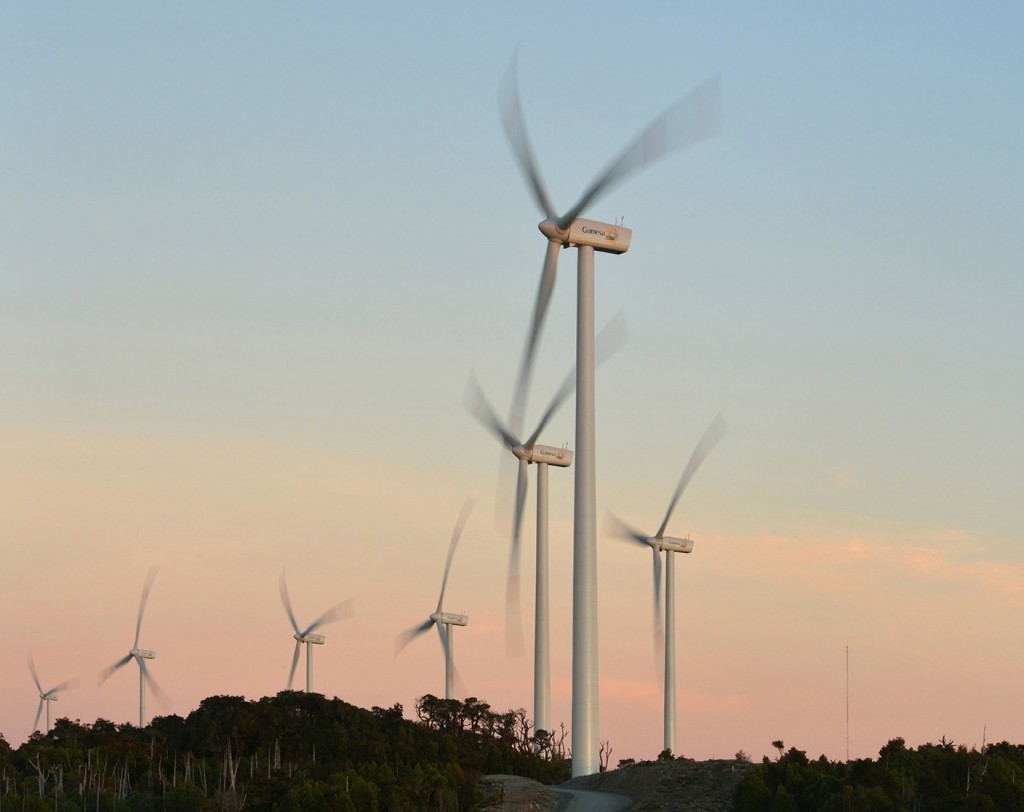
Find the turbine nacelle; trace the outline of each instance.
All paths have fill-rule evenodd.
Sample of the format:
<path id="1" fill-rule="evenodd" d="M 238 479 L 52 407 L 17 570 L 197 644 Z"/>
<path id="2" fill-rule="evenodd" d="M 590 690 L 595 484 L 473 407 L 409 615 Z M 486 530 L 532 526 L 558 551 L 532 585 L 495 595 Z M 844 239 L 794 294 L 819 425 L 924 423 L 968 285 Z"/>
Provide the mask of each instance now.
<path id="1" fill-rule="evenodd" d="M 693 540 L 689 538 L 661 537 L 652 537 L 647 539 L 646 543 L 656 550 L 662 550 L 667 552 L 688 553 L 692 552 L 694 544 Z"/>
<path id="2" fill-rule="evenodd" d="M 560 227 L 553 219 L 546 219 L 538 225 L 539 230 L 551 241 L 567 247 L 574 246 L 589 246 L 598 251 L 620 254 L 626 252 L 630 246 L 632 233 L 631 229 L 582 218 L 576 218 L 565 228 Z"/>
<path id="3" fill-rule="evenodd" d="M 307 643 L 319 645 L 323 645 L 325 642 L 325 635 L 316 633 L 308 633 L 304 635 L 298 634 L 293 635 L 294 639 L 301 643 Z"/>
<path id="4" fill-rule="evenodd" d="M 137 648 L 133 648 L 129 653 L 132 656 L 144 659 L 155 659 L 156 655 L 155 651 Z"/>
<path id="5" fill-rule="evenodd" d="M 436 612 L 430 615 L 430 619 L 437 623 L 445 625 L 450 625 L 467 626 L 469 619 L 467 615 L 447 612 Z"/>
<path id="6" fill-rule="evenodd" d="M 529 464 L 547 464 L 562 467 L 570 467 L 573 460 L 573 452 L 567 449 L 539 444 L 535 444 L 531 447 L 517 446 L 512 449 L 513 454 L 519 459 L 525 461 Z"/>

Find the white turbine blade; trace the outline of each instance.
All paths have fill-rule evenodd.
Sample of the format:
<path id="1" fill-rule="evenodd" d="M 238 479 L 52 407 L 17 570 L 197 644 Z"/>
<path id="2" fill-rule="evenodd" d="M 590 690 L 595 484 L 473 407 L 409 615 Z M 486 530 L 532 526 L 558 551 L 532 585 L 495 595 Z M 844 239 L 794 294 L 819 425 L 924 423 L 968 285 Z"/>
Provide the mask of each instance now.
<path id="1" fill-rule="evenodd" d="M 656 535 L 659 539 L 663 536 L 669 520 L 680 497 L 692 477 L 708 454 L 717 444 L 727 431 L 728 427 L 722 415 L 718 414 L 714 419 L 700 439 L 689 460 L 678 483 L 663 520 Z"/>
<path id="2" fill-rule="evenodd" d="M 428 619 L 422 623 L 407 630 L 396 637 L 394 655 L 397 656 L 399 652 L 403 649 L 414 639 L 423 633 L 429 630 L 431 626 L 435 624 L 434 619 Z"/>
<path id="3" fill-rule="evenodd" d="M 33 656 L 31 651 L 29 651 L 27 657 L 27 661 L 29 669 L 35 685 L 39 694 L 43 695 L 43 690 L 35 668 Z"/>
<path id="4" fill-rule="evenodd" d="M 32 728 L 34 733 L 38 728 L 39 721 L 44 707 L 45 699 L 41 696 L 37 709 Z"/>
<path id="5" fill-rule="evenodd" d="M 659 644 L 663 645 L 664 635 L 662 616 L 661 612 L 662 598 L 662 566 L 661 551 L 655 547 L 652 547 L 653 559 L 653 611 L 655 646 L 657 650 Z"/>
<path id="6" fill-rule="evenodd" d="M 441 645 L 444 656 L 447 656 L 447 641 L 446 637 L 447 633 L 445 626 L 439 622 L 435 622 Z"/>
<path id="7" fill-rule="evenodd" d="M 527 492 L 527 469 L 528 463 L 524 460 L 519 460 L 516 490 L 516 497 L 512 539 L 506 590 L 506 656 L 519 656 L 523 650 L 523 636 L 520 595 L 520 554 L 523 517 Z"/>
<path id="8" fill-rule="evenodd" d="M 605 326 L 595 338 L 595 369 L 624 346 L 628 340 L 624 317 L 620 310 Z M 575 389 L 576 383 L 576 367 L 573 365 L 543 414 L 536 428 L 524 444 L 526 448 L 532 448 L 549 421 Z"/>
<path id="9" fill-rule="evenodd" d="M 648 125 L 591 184 L 578 201 L 563 217 L 557 219 L 557 225 L 563 229 L 568 227 L 597 196 L 635 171 L 651 164 L 674 150 L 693 145 L 720 134 L 722 125 L 720 77 L 716 76 L 707 80 L 690 91 Z"/>
<path id="10" fill-rule="evenodd" d="M 475 503 L 473 499 L 467 499 L 464 504 L 459 516 L 454 527 L 449 547 L 436 611 L 441 612 L 448 578 L 455 551 L 469 515 L 472 510 Z"/>
<path id="11" fill-rule="evenodd" d="M 293 611 L 287 589 L 285 570 L 283 569 L 279 579 L 279 590 L 282 601 L 287 614 L 295 633 L 302 636 Z"/>
<path id="12" fill-rule="evenodd" d="M 510 430 L 517 435 L 522 432 L 526 406 L 536 353 L 556 279 L 559 254 L 562 247 L 558 242 L 549 241 L 546 250 L 536 299 L 527 338 L 514 389 L 509 419 Z"/>
<path id="13" fill-rule="evenodd" d="M 133 649 L 138 647 L 142 621 L 145 608 L 151 589 L 154 580 L 158 572 L 157 566 L 152 566 L 148 572 L 140 600 Z"/>
<path id="14" fill-rule="evenodd" d="M 73 678 L 73 679 L 63 682 L 47 691 L 45 695 L 48 696 L 53 696 L 68 689 L 75 689 L 79 687 L 79 682 L 78 678 Z"/>
<path id="15" fill-rule="evenodd" d="M 150 691 L 162 706 L 166 706 L 169 703 L 169 699 L 156 681 L 152 676 L 146 664 L 145 659 L 138 657 L 137 661 L 143 676 L 143 680 Z"/>
<path id="16" fill-rule="evenodd" d="M 292 690 L 293 681 L 300 655 L 300 653 L 302 642 L 296 641 L 288 680 L 287 689 Z"/>
<path id="17" fill-rule="evenodd" d="M 609 512 L 607 515 L 607 534 L 631 540 L 643 545 L 647 546 L 648 536 L 629 525 L 615 515 Z"/>
<path id="18" fill-rule="evenodd" d="M 556 219 L 557 215 L 545 185 L 543 181 L 528 138 L 523 119 L 521 102 L 518 87 L 516 55 L 514 53 L 499 90 L 499 110 L 506 135 L 520 169 L 527 181 L 536 203 L 547 218 Z"/>
<path id="19" fill-rule="evenodd" d="M 507 448 L 512 449 L 521 444 L 518 440 L 498 417 L 487 400 L 478 383 L 475 375 L 472 371 L 466 387 L 463 401 L 466 409 L 472 415 L 483 425 L 492 431 Z"/>
<path id="20" fill-rule="evenodd" d="M 316 619 L 300 636 L 303 636 L 328 623 L 343 619 L 351 618 L 353 615 L 354 604 L 352 599 L 347 599 L 333 607 Z"/>
<path id="21" fill-rule="evenodd" d="M 130 662 L 134 657 L 130 654 L 129 654 L 100 672 L 98 684 L 101 685 L 115 672 Z"/>

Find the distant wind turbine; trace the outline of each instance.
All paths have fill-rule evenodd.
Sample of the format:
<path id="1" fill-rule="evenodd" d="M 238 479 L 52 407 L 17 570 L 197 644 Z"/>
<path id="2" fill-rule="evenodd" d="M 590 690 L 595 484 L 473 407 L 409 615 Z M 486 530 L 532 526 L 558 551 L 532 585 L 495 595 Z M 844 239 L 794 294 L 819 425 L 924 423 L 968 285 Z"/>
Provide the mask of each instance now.
<path id="1" fill-rule="evenodd" d="M 64 682 L 46 691 L 43 690 L 35 668 L 31 650 L 28 655 L 28 666 L 39 695 L 40 700 L 33 724 L 33 731 L 37 730 L 44 705 L 46 709 L 46 732 L 49 733 L 51 729 L 51 703 L 58 700 L 57 694 L 65 690 L 77 688 L 80 681 L 76 678 Z"/>
<path id="2" fill-rule="evenodd" d="M 145 693 L 147 685 L 158 700 L 164 700 L 166 696 L 149 673 L 145 660 L 155 659 L 157 652 L 146 649 L 142 649 L 138 646 L 143 615 L 153 582 L 159 569 L 152 566 L 147 575 L 140 601 L 137 617 L 136 631 L 133 645 L 127 655 L 101 672 L 98 681 L 101 685 L 116 671 L 134 659 L 139 667 L 139 727 L 145 727 Z"/>
<path id="3" fill-rule="evenodd" d="M 453 699 L 453 687 L 456 671 L 454 663 L 453 644 L 453 626 L 466 626 L 469 619 L 467 615 L 443 611 L 443 602 L 448 578 L 455 551 L 466 522 L 474 504 L 473 500 L 468 499 L 465 503 L 455 525 L 449 547 L 439 597 L 435 611 L 428 616 L 427 620 L 399 635 L 395 642 L 395 656 L 416 637 L 429 630 L 432 626 L 436 626 L 445 656 L 445 699 Z"/>
<path id="4" fill-rule="evenodd" d="M 694 544 L 693 539 L 668 537 L 664 535 L 671 516 L 685 488 L 705 458 L 727 431 L 727 424 L 720 413 L 708 427 L 695 448 L 681 476 L 661 524 L 654 536 L 647 536 L 613 516 L 611 518 L 614 530 L 619 536 L 650 547 L 653 555 L 653 603 L 656 647 L 663 633 L 659 613 L 661 602 L 661 552 L 665 551 L 664 662 L 664 750 L 676 753 L 676 686 L 674 553 L 691 553 Z"/>
<path id="5" fill-rule="evenodd" d="M 568 467 L 572 464 L 573 452 L 567 449 L 538 444 L 537 439 L 550 420 L 575 388 L 575 368 L 569 372 L 549 404 L 531 435 L 522 442 L 513 427 L 501 421 L 481 390 L 474 375 L 468 382 L 464 401 L 468 411 L 510 451 L 518 461 L 518 470 L 506 596 L 506 653 L 517 655 L 522 647 L 519 574 L 522 520 L 527 492 L 527 466 L 537 464 L 535 625 L 534 646 L 534 723 L 536 729 L 550 731 L 550 675 L 548 501 L 548 466 Z M 595 342 L 595 363 L 599 365 L 626 344 L 626 331 L 624 317 L 619 312 L 602 330 Z"/>
<path id="6" fill-rule="evenodd" d="M 279 580 L 280 595 L 294 632 L 295 646 L 288 681 L 288 690 L 292 690 L 293 681 L 300 655 L 301 645 L 306 644 L 306 693 L 312 693 L 312 645 L 323 645 L 326 637 L 313 631 L 328 623 L 351 617 L 353 613 L 353 600 L 349 599 L 336 605 L 321 615 L 303 630 L 299 629 L 289 598 L 284 569 Z"/>

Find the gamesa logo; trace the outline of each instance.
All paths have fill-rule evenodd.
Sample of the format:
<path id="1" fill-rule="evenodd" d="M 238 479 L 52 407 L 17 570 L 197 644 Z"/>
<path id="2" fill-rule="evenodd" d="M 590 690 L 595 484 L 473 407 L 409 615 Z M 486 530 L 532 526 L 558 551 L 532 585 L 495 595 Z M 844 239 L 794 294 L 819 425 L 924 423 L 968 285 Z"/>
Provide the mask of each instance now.
<path id="1" fill-rule="evenodd" d="M 608 229 L 605 236 L 608 241 L 616 241 L 619 235 L 617 229 L 613 227 Z"/>

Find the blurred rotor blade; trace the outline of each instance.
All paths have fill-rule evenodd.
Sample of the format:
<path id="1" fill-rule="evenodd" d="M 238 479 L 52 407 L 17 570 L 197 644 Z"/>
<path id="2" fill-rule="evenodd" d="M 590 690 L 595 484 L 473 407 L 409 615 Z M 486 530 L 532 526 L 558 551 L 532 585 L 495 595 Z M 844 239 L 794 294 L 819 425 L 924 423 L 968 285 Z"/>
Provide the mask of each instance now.
<path id="1" fill-rule="evenodd" d="M 447 657 L 447 631 L 443 623 L 437 621 L 434 626 L 436 626 L 442 650 L 444 656 Z"/>
<path id="2" fill-rule="evenodd" d="M 553 241 L 548 241 L 539 286 L 527 338 L 514 389 L 509 418 L 509 428 L 517 436 L 522 433 L 530 381 L 532 375 L 535 357 L 556 280 L 558 259 L 562 245 Z"/>
<path id="3" fill-rule="evenodd" d="M 471 373 L 466 388 L 463 400 L 465 408 L 483 425 L 488 428 L 510 449 L 520 445 L 519 441 L 498 417 L 487 400 L 478 383 L 475 374 Z"/>
<path id="4" fill-rule="evenodd" d="M 40 695 L 44 693 L 35 668 L 33 656 L 31 650 L 30 650 L 27 656 L 27 661 L 30 672 L 34 682 Z"/>
<path id="5" fill-rule="evenodd" d="M 36 714 L 34 719 L 32 731 L 34 732 L 37 731 L 40 718 L 42 713 L 45 700 L 41 695 Z"/>
<path id="6" fill-rule="evenodd" d="M 718 414 L 703 434 L 692 454 L 674 492 L 663 520 L 656 535 L 659 539 L 663 536 L 669 520 L 676 505 L 684 489 L 705 458 L 717 444 L 727 431 L 728 427 L 722 415 Z"/>
<path id="7" fill-rule="evenodd" d="M 628 340 L 624 316 L 620 310 L 605 326 L 595 338 L 595 369 L 624 346 Z M 574 365 L 555 394 L 541 418 L 536 428 L 524 444 L 526 448 L 532 448 L 549 421 L 576 387 L 576 369 Z"/>
<path id="8" fill-rule="evenodd" d="M 98 684 L 101 685 L 115 672 L 130 662 L 134 657 L 130 654 L 129 654 L 100 672 Z"/>
<path id="9" fill-rule="evenodd" d="M 455 551 L 467 520 L 475 504 L 474 500 L 468 498 L 464 504 L 454 527 L 449 547 L 436 611 L 441 612 L 448 578 Z"/>
<path id="10" fill-rule="evenodd" d="M 652 547 L 653 559 L 653 608 L 654 630 L 654 640 L 656 649 L 664 644 L 664 630 L 661 611 L 662 597 L 662 565 L 661 552 L 657 547 Z"/>
<path id="11" fill-rule="evenodd" d="M 69 689 L 75 689 L 79 687 L 79 678 L 73 678 L 73 679 L 63 682 L 46 692 L 46 696 L 52 696 Z"/>
<path id="12" fill-rule="evenodd" d="M 298 626 L 291 604 L 287 588 L 285 570 L 283 569 L 279 579 L 279 592 L 287 614 L 295 633 L 301 636 L 302 634 Z"/>
<path id="13" fill-rule="evenodd" d="M 292 690 L 292 686 L 298 663 L 302 644 L 300 641 L 296 640 L 293 656 L 291 664 L 287 686 L 288 691 Z"/>
<path id="14" fill-rule="evenodd" d="M 456 665 L 453 662 L 453 686 L 456 694 L 465 697 L 467 693 L 465 684 Z"/>
<path id="15" fill-rule="evenodd" d="M 517 67 L 517 54 L 514 54 L 503 78 L 499 91 L 499 110 L 506 135 L 520 169 L 525 177 L 535 201 L 546 217 L 554 219 L 557 215 L 541 175 L 528 137 L 523 119 L 521 102 L 518 88 Z"/>
<path id="16" fill-rule="evenodd" d="M 691 90 L 648 125 L 612 162 L 591 184 L 578 201 L 566 214 L 556 220 L 561 229 L 567 228 L 597 196 L 635 171 L 651 164 L 674 150 L 693 145 L 720 134 L 722 129 L 721 86 L 720 76 L 714 76 Z"/>
<path id="17" fill-rule="evenodd" d="M 137 648 L 138 644 L 143 616 L 145 608 L 151 589 L 154 580 L 158 572 L 157 566 L 152 566 L 149 570 L 145 582 L 140 601 L 137 619 L 137 623 L 134 642 L 132 649 Z"/>
<path id="18" fill-rule="evenodd" d="M 520 553 L 523 518 L 528 485 L 527 461 L 519 458 L 517 475 L 515 505 L 515 510 L 513 520 L 513 531 L 510 548 L 509 577 L 515 576 L 518 578 L 520 566 Z"/>
<path id="19" fill-rule="evenodd" d="M 328 623 L 343 619 L 353 617 L 354 605 L 353 599 L 350 598 L 336 605 L 317 618 L 300 636 L 303 636 Z"/>
<path id="20" fill-rule="evenodd" d="M 506 593 L 506 657 L 517 657 L 522 656 L 524 649 L 524 636 L 521 616 L 520 593 L 520 576 L 518 572 L 514 574 L 510 572 L 507 580 Z"/>
<path id="21" fill-rule="evenodd" d="M 608 534 L 632 540 L 641 544 L 646 545 L 649 537 L 626 523 L 615 515 L 609 512 L 607 520 Z"/>
<path id="22" fill-rule="evenodd" d="M 169 699 L 151 674 L 144 659 L 140 657 L 138 660 L 139 666 L 143 676 L 144 681 L 151 692 L 161 705 L 165 706 L 169 703 Z"/>
<path id="23" fill-rule="evenodd" d="M 428 619 L 421 624 L 406 631 L 397 636 L 395 642 L 395 656 L 416 637 L 429 630 L 431 626 L 436 624 L 433 619 Z"/>

